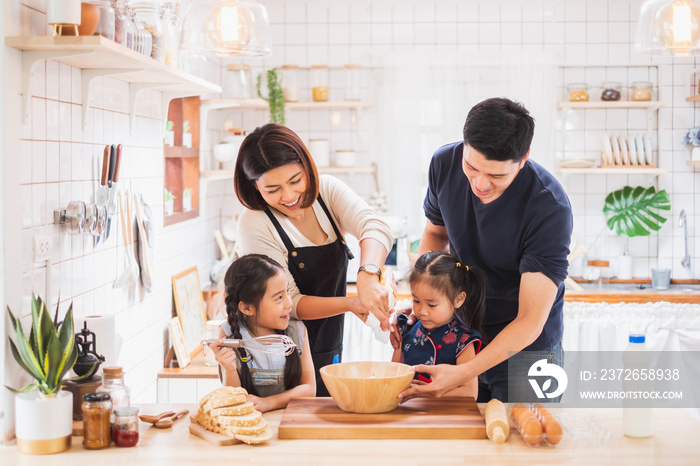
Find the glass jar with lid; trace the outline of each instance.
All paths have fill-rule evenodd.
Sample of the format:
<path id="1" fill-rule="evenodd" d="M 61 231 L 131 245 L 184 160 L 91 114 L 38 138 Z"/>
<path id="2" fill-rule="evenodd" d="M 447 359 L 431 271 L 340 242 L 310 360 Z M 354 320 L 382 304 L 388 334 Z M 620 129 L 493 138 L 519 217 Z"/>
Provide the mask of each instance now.
<path id="1" fill-rule="evenodd" d="M 567 85 L 567 89 L 570 102 L 582 102 L 589 101 L 589 96 L 588 91 L 589 87 L 587 83 L 572 83 Z"/>
<path id="2" fill-rule="evenodd" d="M 312 97 L 313 101 L 320 102 L 328 101 L 329 79 L 329 74 L 328 65 L 321 64 L 311 65 L 311 77 Z"/>
<path id="3" fill-rule="evenodd" d="M 281 82 L 284 98 L 286 102 L 299 102 L 299 90 L 298 79 L 299 69 L 298 65 L 292 64 L 288 64 L 281 67 Z"/>
<path id="4" fill-rule="evenodd" d="M 113 432 L 114 442 L 117 447 L 133 447 L 139 442 L 139 427 L 138 408 L 130 406 L 128 407 L 119 407 L 114 409 L 115 418 Z"/>
<path id="5" fill-rule="evenodd" d="M 136 27 L 130 16 L 128 6 L 127 4 L 128 0 L 111 0 L 113 9 L 115 14 L 115 30 L 114 41 L 131 49 L 134 49 L 134 38 L 136 34 Z"/>
<path id="6" fill-rule="evenodd" d="M 632 83 L 631 100 L 636 101 L 650 101 L 652 98 L 652 83 L 647 81 L 638 81 Z"/>
<path id="7" fill-rule="evenodd" d="M 83 446 L 87 449 L 99 449 L 109 447 L 111 443 L 110 418 L 112 409 L 112 404 L 108 393 L 98 393 L 87 393 L 82 397 L 83 433 Z"/>
<path id="8" fill-rule="evenodd" d="M 161 14 L 161 18 L 163 22 L 164 32 L 164 45 L 165 53 L 164 64 L 178 68 L 179 66 L 180 30 L 177 8 L 173 3 L 168 2 L 162 5 Z"/>
<path id="9" fill-rule="evenodd" d="M 130 406 L 130 389 L 124 385 L 124 374 L 122 368 L 117 366 L 111 367 L 103 367 L 103 384 L 97 389 L 97 393 L 105 393 L 109 394 L 112 400 L 112 409 L 124 406 Z M 112 424 L 114 421 L 114 415 L 112 412 Z"/>
<path id="10" fill-rule="evenodd" d="M 603 90 L 601 96 L 601 101 L 619 101 L 621 98 L 621 94 L 622 84 L 619 82 L 603 82 L 602 84 Z"/>
<path id="11" fill-rule="evenodd" d="M 345 100 L 350 101 L 357 101 L 361 100 L 361 93 L 366 86 L 365 79 L 365 70 L 358 64 L 344 64 L 345 72 Z"/>
<path id="12" fill-rule="evenodd" d="M 134 11 L 136 24 L 140 29 L 149 33 L 151 37 L 151 48 L 150 57 L 160 62 L 165 62 L 164 27 L 161 17 L 159 4 L 152 0 L 136 0 L 131 3 L 131 7 Z"/>
<path id="13" fill-rule="evenodd" d="M 227 99 L 250 99 L 253 97 L 252 84 L 252 74 L 251 67 L 246 64 L 231 64 L 226 66 L 226 70 L 223 92 L 223 97 Z"/>
<path id="14" fill-rule="evenodd" d="M 115 40 L 115 12 L 109 0 L 84 0 L 82 3 L 90 4 L 96 6 L 99 10 L 99 22 L 93 35 L 103 36 L 104 37 L 111 40 Z"/>

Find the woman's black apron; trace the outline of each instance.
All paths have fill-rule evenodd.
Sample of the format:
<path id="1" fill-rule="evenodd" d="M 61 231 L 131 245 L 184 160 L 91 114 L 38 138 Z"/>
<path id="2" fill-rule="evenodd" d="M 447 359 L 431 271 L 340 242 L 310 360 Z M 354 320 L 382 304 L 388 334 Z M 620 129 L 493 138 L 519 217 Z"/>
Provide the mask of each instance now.
<path id="1" fill-rule="evenodd" d="M 301 294 L 319 297 L 346 297 L 347 274 L 348 262 L 353 257 L 325 204 L 319 194 L 318 201 L 330 221 L 337 238 L 335 242 L 326 245 L 305 247 L 295 247 L 282 227 L 268 207 L 265 212 L 280 236 L 288 252 L 288 268 Z M 344 314 L 320 319 L 303 321 L 307 328 L 311 352 L 316 374 L 317 396 L 330 396 L 319 373 L 321 367 L 341 361 L 344 320 Z"/>

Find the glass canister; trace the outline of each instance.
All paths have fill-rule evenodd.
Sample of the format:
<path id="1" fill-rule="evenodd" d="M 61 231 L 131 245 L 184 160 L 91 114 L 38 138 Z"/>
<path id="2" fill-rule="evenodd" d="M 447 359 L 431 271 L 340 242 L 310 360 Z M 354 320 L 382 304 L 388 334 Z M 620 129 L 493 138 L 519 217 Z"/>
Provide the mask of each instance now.
<path id="1" fill-rule="evenodd" d="M 633 82 L 631 86 L 632 89 L 631 94 L 631 100 L 636 101 L 650 101 L 652 98 L 652 83 L 647 81 L 639 81 L 637 82 Z"/>
<path id="2" fill-rule="evenodd" d="M 128 7 L 127 0 L 112 0 L 112 5 L 115 15 L 115 30 L 114 41 L 131 49 L 134 49 L 134 40 L 136 33 L 136 26 L 130 16 Z"/>
<path id="3" fill-rule="evenodd" d="M 117 447 L 133 447 L 139 442 L 139 427 L 138 408 L 130 406 L 128 407 L 119 407 L 114 409 L 115 419 L 113 431 L 114 442 Z"/>
<path id="4" fill-rule="evenodd" d="M 298 79 L 299 69 L 298 65 L 290 64 L 281 66 L 281 81 L 284 98 L 286 102 L 299 102 L 299 90 Z"/>
<path id="5" fill-rule="evenodd" d="M 97 389 L 97 393 L 105 393 L 109 394 L 112 400 L 112 407 L 115 408 L 119 407 L 130 406 L 130 389 L 124 385 L 124 374 L 122 368 L 117 366 L 112 367 L 103 367 L 103 384 Z M 112 424 L 114 421 L 114 413 L 112 413 Z"/>
<path id="6" fill-rule="evenodd" d="M 111 40 L 115 40 L 115 12 L 108 0 L 85 0 L 81 3 L 93 4 L 99 8 L 100 13 L 98 26 L 93 35 L 97 35 L 102 36 Z"/>
<path id="7" fill-rule="evenodd" d="M 135 20 L 138 27 L 143 30 L 149 33 L 151 37 L 151 48 L 150 57 L 160 62 L 165 62 L 164 29 L 163 22 L 160 16 L 160 9 L 159 4 L 152 0 L 137 0 L 130 4 L 135 14 Z"/>
<path id="8" fill-rule="evenodd" d="M 344 64 L 346 81 L 345 88 L 345 100 L 350 101 L 357 101 L 361 100 L 362 89 L 366 86 L 365 79 L 365 72 L 359 64 Z"/>
<path id="9" fill-rule="evenodd" d="M 589 86 L 585 83 L 570 83 L 567 87 L 569 97 L 569 101 L 574 102 L 584 102 L 589 100 L 589 96 L 588 92 Z"/>
<path id="10" fill-rule="evenodd" d="M 311 66 L 311 77 L 312 97 L 313 101 L 320 102 L 328 101 L 329 79 L 329 74 L 328 65 L 318 64 Z"/>
<path id="11" fill-rule="evenodd" d="M 180 28 L 179 19 L 177 14 L 176 7 L 173 3 L 164 3 L 161 12 L 161 18 L 163 22 L 164 32 L 165 64 L 176 68 L 179 67 Z"/>
<path id="12" fill-rule="evenodd" d="M 250 99 L 253 97 L 252 82 L 252 74 L 251 67 L 246 64 L 231 64 L 226 67 L 225 83 L 223 91 L 223 97 L 227 99 Z"/>
<path id="13" fill-rule="evenodd" d="M 601 95 L 601 101 L 619 101 L 621 98 L 621 94 L 622 84 L 619 82 L 603 82 L 602 87 L 603 87 L 603 91 Z"/>
<path id="14" fill-rule="evenodd" d="M 108 393 L 90 393 L 83 396 L 82 410 L 83 420 L 83 444 L 86 449 L 99 449 L 109 447 L 111 443 L 110 418 L 112 409 L 112 404 Z"/>
<path id="15" fill-rule="evenodd" d="M 130 7 L 129 12 L 130 18 L 133 24 L 135 29 L 134 46 L 134 50 L 138 52 L 147 56 L 150 56 L 152 48 L 152 38 L 150 33 L 143 28 L 143 24 L 137 24 L 135 17 L 135 12 Z"/>

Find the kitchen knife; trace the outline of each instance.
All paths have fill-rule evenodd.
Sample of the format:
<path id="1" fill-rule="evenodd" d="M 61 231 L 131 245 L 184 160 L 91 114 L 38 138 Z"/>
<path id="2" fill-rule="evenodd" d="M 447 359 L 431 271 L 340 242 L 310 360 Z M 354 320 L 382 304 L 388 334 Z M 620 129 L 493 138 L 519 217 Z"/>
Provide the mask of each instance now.
<path id="1" fill-rule="evenodd" d="M 101 206 L 106 209 L 109 192 L 107 185 L 109 172 L 110 158 L 110 146 L 106 145 L 104 150 L 103 157 L 102 169 L 99 188 L 98 188 L 95 201 L 99 210 Z M 104 232 L 96 237 L 95 246 L 99 243 L 101 236 L 106 232 Z"/>
<path id="2" fill-rule="evenodd" d="M 116 210 L 113 206 L 115 198 L 116 187 L 114 186 L 113 179 L 115 171 L 116 161 L 116 149 L 114 144 L 108 146 L 110 150 L 110 154 L 109 171 L 107 183 L 109 193 L 107 203 L 108 215 L 107 226 L 105 236 L 105 242 L 108 238 L 111 230 L 111 220 Z"/>

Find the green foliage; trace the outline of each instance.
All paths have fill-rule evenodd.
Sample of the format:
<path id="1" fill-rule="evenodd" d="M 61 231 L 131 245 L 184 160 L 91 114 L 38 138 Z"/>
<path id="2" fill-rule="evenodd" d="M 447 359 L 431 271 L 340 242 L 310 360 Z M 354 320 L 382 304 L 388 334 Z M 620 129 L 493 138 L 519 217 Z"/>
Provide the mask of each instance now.
<path id="1" fill-rule="evenodd" d="M 174 127 L 174 122 L 169 120 L 168 120 L 166 124 L 166 131 L 173 131 Z"/>
<path id="2" fill-rule="evenodd" d="M 259 74 L 257 78 L 257 92 L 259 97 L 268 102 L 270 110 L 270 122 L 274 123 L 285 124 L 285 100 L 279 78 L 276 70 L 272 69 L 267 71 L 268 98 L 264 97 L 261 91 L 262 78 L 262 74 Z"/>
<path id="3" fill-rule="evenodd" d="M 166 189 L 168 188 L 164 188 L 164 202 L 167 202 L 174 199 L 176 196 L 172 195 L 174 194 L 168 190 Z"/>
<path id="4" fill-rule="evenodd" d="M 8 309 L 11 324 L 11 328 L 14 332 L 16 343 L 8 336 L 13 356 L 22 369 L 26 371 L 37 382 L 26 386 L 18 391 L 22 393 L 38 388 L 42 394 L 50 396 L 54 395 L 60 390 L 65 374 L 72 369 L 78 358 L 78 350 L 75 340 L 72 303 L 61 325 L 57 325 L 58 308 L 53 323 L 42 299 L 32 295 L 32 324 L 29 339 L 26 338 L 19 319 Z"/>
<path id="5" fill-rule="evenodd" d="M 188 133 L 191 128 L 190 124 L 188 120 L 187 120 L 183 122 L 183 134 L 184 134 Z"/>
<path id="6" fill-rule="evenodd" d="M 184 198 L 191 197 L 193 193 L 193 188 L 185 188 L 183 191 L 183 196 Z"/>
<path id="7" fill-rule="evenodd" d="M 611 192 L 606 198 L 603 211 L 606 215 L 608 228 L 620 236 L 648 236 L 652 231 L 658 231 L 667 219 L 656 212 L 671 209 L 669 196 L 665 190 L 658 191 L 652 186 L 646 189 L 641 186 L 634 187 L 626 186 L 622 190 Z"/>

